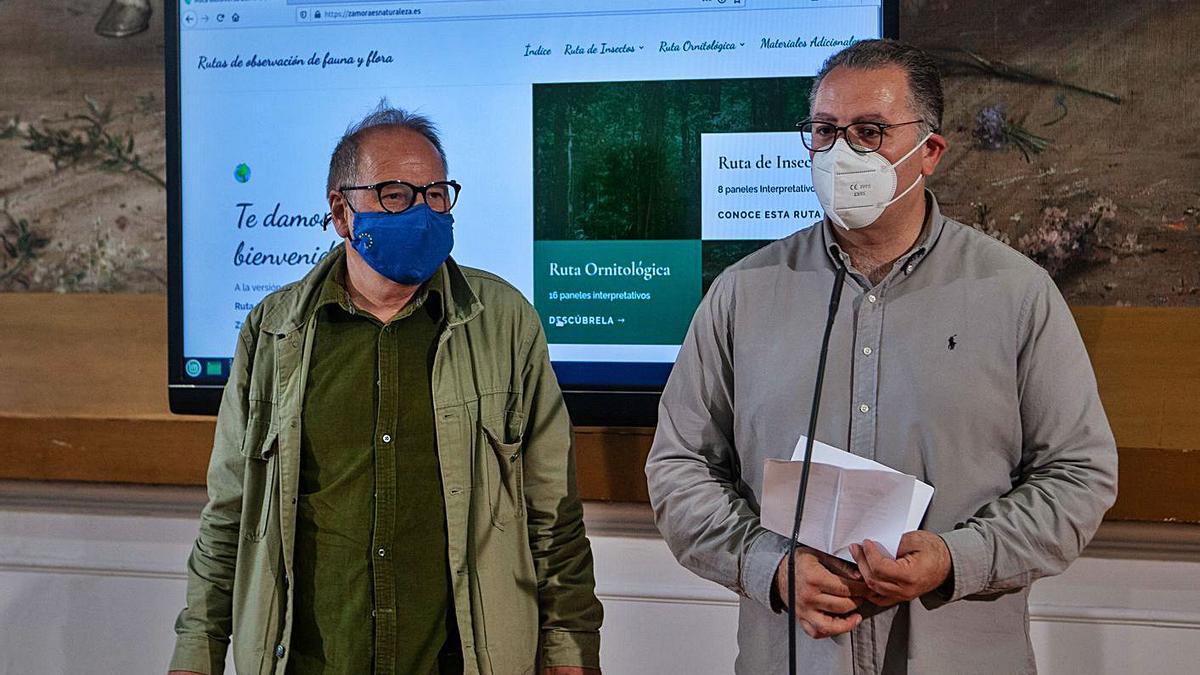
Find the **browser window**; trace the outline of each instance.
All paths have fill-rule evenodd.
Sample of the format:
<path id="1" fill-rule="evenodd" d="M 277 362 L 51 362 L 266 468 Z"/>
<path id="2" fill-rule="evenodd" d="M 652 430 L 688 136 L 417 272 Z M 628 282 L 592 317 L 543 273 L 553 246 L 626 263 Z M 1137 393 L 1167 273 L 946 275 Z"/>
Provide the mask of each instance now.
<path id="1" fill-rule="evenodd" d="M 322 225 L 327 209 L 325 183 L 330 154 L 343 131 L 385 99 L 392 105 L 424 114 L 438 124 L 449 160 L 449 176 L 463 185 L 454 216 L 455 260 L 502 275 L 532 301 L 542 319 L 560 381 L 568 387 L 660 388 L 704 290 L 722 269 L 765 243 L 811 225 L 821 216 L 795 123 L 805 117 L 811 79 L 825 58 L 846 45 L 883 34 L 883 3 L 811 0 L 428 0 L 416 2 L 312 2 L 305 0 L 185 0 L 178 6 L 178 171 L 176 212 L 179 250 L 176 365 L 181 384 L 218 384 L 224 380 L 242 319 L 265 294 L 300 277 L 341 242 Z"/>

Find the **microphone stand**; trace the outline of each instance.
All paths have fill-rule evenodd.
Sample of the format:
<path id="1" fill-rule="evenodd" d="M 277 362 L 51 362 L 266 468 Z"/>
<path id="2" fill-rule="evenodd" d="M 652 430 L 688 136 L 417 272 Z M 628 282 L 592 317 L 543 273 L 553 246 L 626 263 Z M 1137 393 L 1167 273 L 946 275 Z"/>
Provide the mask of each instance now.
<path id="1" fill-rule="evenodd" d="M 798 489 L 792 530 L 787 549 L 787 592 L 789 663 L 789 675 L 797 675 L 797 655 L 795 593 L 795 554 L 804 508 L 812 458 L 814 440 L 831 333 L 836 317 L 847 268 L 839 260 L 832 290 L 820 353 L 820 357 L 812 401 L 801 480 Z"/>

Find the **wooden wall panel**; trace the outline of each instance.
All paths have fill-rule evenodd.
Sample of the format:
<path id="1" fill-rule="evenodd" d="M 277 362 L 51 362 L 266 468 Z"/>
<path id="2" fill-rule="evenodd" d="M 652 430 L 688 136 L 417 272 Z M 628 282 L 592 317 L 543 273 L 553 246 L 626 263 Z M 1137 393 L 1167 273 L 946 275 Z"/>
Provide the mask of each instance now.
<path id="1" fill-rule="evenodd" d="M 1120 447 L 1179 449 L 1200 449 L 1200 310 L 1189 308 L 1149 308 L 1081 307 L 1073 310 L 1093 364 L 1105 407 Z"/>
<path id="2" fill-rule="evenodd" d="M 215 424 L 209 419 L 144 419 L 0 416 L 0 478 L 184 485 L 203 485 Z"/>
<path id="3" fill-rule="evenodd" d="M 165 297 L 156 295 L 0 294 L 0 478 L 189 485 L 203 485 L 214 423 L 211 418 L 170 415 L 166 406 Z M 1121 451 L 1121 493 L 1109 519 L 1200 522 L 1200 310 L 1183 308 L 1082 308 L 1074 311 L 1096 370 L 1098 384 Z M 639 502 L 648 500 L 642 468 L 653 436 L 650 429 L 580 428 L 577 433 L 579 483 L 584 499 Z"/>

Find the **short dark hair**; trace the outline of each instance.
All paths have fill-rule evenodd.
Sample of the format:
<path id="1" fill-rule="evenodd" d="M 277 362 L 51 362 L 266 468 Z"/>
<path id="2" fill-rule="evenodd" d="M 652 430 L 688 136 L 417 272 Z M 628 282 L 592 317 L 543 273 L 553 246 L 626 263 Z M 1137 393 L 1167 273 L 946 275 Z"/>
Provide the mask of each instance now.
<path id="1" fill-rule="evenodd" d="M 944 104 L 942 81 L 937 62 L 926 52 L 900 41 L 889 39 L 877 39 L 860 41 L 830 56 L 823 64 L 817 75 L 810 93 L 810 108 L 821 83 L 826 75 L 835 68 L 871 69 L 896 66 L 906 72 L 909 88 L 909 105 L 922 121 L 926 131 L 937 133 L 941 129 Z"/>
<path id="2" fill-rule="evenodd" d="M 401 129 L 418 133 L 430 142 L 436 150 L 446 171 L 448 166 L 445 152 L 436 126 L 428 117 L 391 106 L 387 99 L 382 98 L 375 109 L 359 121 L 348 127 L 335 147 L 331 157 L 327 179 L 327 194 L 336 191 L 342 186 L 356 183 L 359 150 L 362 139 L 370 132 L 382 129 Z"/>

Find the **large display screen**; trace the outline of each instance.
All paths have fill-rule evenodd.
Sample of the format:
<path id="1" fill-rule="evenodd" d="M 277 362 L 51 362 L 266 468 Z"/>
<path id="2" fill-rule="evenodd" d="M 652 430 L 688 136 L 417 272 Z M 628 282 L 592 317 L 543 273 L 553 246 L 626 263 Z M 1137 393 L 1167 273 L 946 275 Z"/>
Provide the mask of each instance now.
<path id="1" fill-rule="evenodd" d="M 274 0 L 180 0 L 167 11 L 171 249 L 170 376 L 173 410 L 212 410 L 228 373 L 238 331 L 249 310 L 267 293 L 300 277 L 341 242 L 322 224 L 328 208 L 324 189 L 330 154 L 343 131 L 386 99 L 391 105 L 425 114 L 440 128 L 452 177 L 463 186 L 455 211 L 455 260 L 502 275 L 530 299 L 542 318 L 556 372 L 565 391 L 654 392 L 663 386 L 693 313 L 707 286 L 722 269 L 761 245 L 815 223 L 822 213 L 810 183 L 809 161 L 794 125 L 805 116 L 812 77 L 827 56 L 855 41 L 895 33 L 895 2 L 832 0 L 429 0 L 409 2 Z"/>

